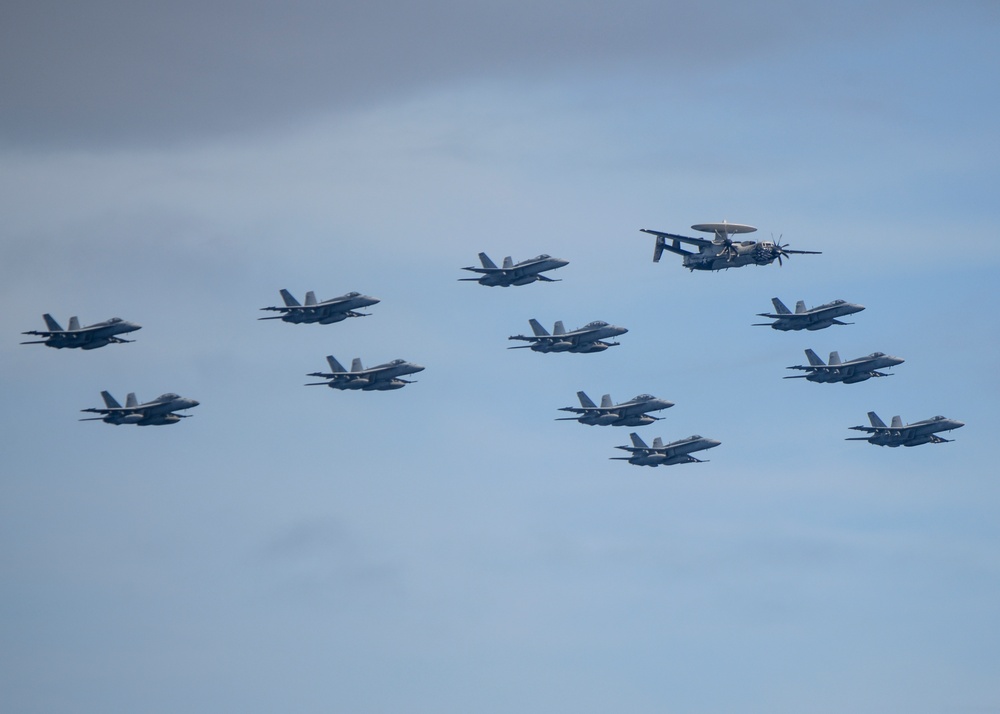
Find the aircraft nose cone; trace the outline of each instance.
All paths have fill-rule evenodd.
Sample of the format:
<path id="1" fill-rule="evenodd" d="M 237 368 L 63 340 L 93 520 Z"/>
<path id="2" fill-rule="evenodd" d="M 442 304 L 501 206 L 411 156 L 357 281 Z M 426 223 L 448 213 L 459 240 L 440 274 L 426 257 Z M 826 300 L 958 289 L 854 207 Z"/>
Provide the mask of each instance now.
<path id="1" fill-rule="evenodd" d="M 415 373 L 416 372 L 424 371 L 425 367 L 414 363 L 409 364 Z"/>
<path id="2" fill-rule="evenodd" d="M 965 426 L 965 423 L 957 420 L 952 420 L 955 426 L 952 428 L 959 428 Z"/>
<path id="3" fill-rule="evenodd" d="M 192 399 L 188 400 L 190 407 L 195 407 L 200 405 L 199 401 Z"/>

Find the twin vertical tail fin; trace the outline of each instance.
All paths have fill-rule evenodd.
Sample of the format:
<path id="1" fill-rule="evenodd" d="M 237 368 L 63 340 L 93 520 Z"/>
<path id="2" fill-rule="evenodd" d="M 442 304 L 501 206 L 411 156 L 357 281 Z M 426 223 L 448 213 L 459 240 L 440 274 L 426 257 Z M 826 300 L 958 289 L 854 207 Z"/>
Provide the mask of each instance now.
<path id="1" fill-rule="evenodd" d="M 336 360 L 334 356 L 328 355 L 326 358 L 332 372 L 346 372 L 347 370 Z"/>
<path id="2" fill-rule="evenodd" d="M 829 365 L 838 365 L 842 364 L 842 362 L 838 351 L 831 351 L 829 358 Z"/>
<path id="3" fill-rule="evenodd" d="M 286 289 L 281 289 L 280 292 L 286 306 L 289 307 L 300 307 L 301 305 L 296 298 L 289 293 Z"/>
<path id="4" fill-rule="evenodd" d="M 513 268 L 513 262 L 511 256 L 506 256 L 503 261 L 503 270 L 509 270 Z"/>
<path id="5" fill-rule="evenodd" d="M 596 404 L 592 401 L 586 393 L 580 390 L 577 394 L 581 407 L 588 408 L 596 408 Z"/>
<path id="6" fill-rule="evenodd" d="M 63 329 L 57 321 L 49 314 L 44 314 L 43 318 L 47 326 L 49 331 L 58 332 L 64 331 Z"/>
<path id="7" fill-rule="evenodd" d="M 806 349 L 805 353 L 809 362 L 813 366 L 822 366 L 825 364 L 812 349 Z"/>
<path id="8" fill-rule="evenodd" d="M 351 372 L 360 372 L 364 369 L 360 358 L 353 358 L 352 363 Z"/>
<path id="9" fill-rule="evenodd" d="M 555 321 L 553 333 L 555 335 L 561 335 L 565 334 L 566 330 L 565 331 L 564 325 L 562 321 Z"/>
<path id="10" fill-rule="evenodd" d="M 541 337 L 542 336 L 549 336 L 549 333 L 545 329 L 536 319 L 532 318 L 529 322 L 535 336 Z"/>
<path id="11" fill-rule="evenodd" d="M 122 407 L 113 396 L 107 391 L 102 391 L 101 395 L 107 408 L 112 409 L 117 409 Z"/>
<path id="12" fill-rule="evenodd" d="M 314 291 L 308 291 L 305 296 L 305 306 L 312 306 L 317 304 L 316 297 Z"/>
<path id="13" fill-rule="evenodd" d="M 126 400 L 126 408 L 134 408 L 138 406 L 138 401 L 135 393 L 128 393 Z"/>
<path id="14" fill-rule="evenodd" d="M 486 253 L 482 252 L 478 254 L 481 263 L 484 269 L 497 270 L 498 268 L 494 262 L 490 259 Z"/>
<path id="15" fill-rule="evenodd" d="M 892 428 L 902 428 L 903 426 L 900 415 L 892 416 L 891 425 Z"/>
<path id="16" fill-rule="evenodd" d="M 800 314 L 807 312 L 805 304 L 803 300 L 799 300 L 796 304 L 795 313 Z"/>
<path id="17" fill-rule="evenodd" d="M 867 413 L 872 427 L 884 428 L 886 425 L 875 412 L 872 411 Z"/>
<path id="18" fill-rule="evenodd" d="M 649 448 L 647 444 L 641 439 L 637 433 L 633 432 L 629 434 L 633 445 L 633 446 L 639 448 Z"/>
<path id="19" fill-rule="evenodd" d="M 68 330 L 71 331 L 77 331 L 81 329 L 79 320 L 77 316 L 73 316 L 69 319 Z"/>
<path id="20" fill-rule="evenodd" d="M 610 394 L 604 394 L 601 399 L 601 408 L 609 408 L 613 406 L 613 403 Z"/>
<path id="21" fill-rule="evenodd" d="M 655 437 L 653 441 L 653 447 L 659 449 L 664 447 L 664 445 L 661 437 Z"/>
<path id="22" fill-rule="evenodd" d="M 771 300 L 774 307 L 776 313 L 782 315 L 791 314 L 790 310 L 776 297 Z"/>

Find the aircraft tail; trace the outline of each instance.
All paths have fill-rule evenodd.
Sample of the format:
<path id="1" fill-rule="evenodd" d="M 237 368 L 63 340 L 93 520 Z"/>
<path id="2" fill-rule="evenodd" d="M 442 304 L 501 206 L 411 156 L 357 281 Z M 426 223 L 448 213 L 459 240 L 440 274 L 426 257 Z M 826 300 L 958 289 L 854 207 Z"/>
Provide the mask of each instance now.
<path id="1" fill-rule="evenodd" d="M 562 321 L 555 321 L 553 333 L 555 335 L 561 335 L 565 334 L 566 330 L 565 331 L 564 325 Z"/>
<path id="2" fill-rule="evenodd" d="M 541 337 L 542 336 L 549 336 L 549 333 L 545 329 L 536 319 L 532 318 L 529 322 L 535 336 Z"/>
<path id="3" fill-rule="evenodd" d="M 653 441 L 653 447 L 656 448 L 663 448 L 664 445 L 661 437 L 655 437 Z"/>
<path id="4" fill-rule="evenodd" d="M 51 331 L 63 331 L 63 329 L 55 319 L 49 314 L 44 314 L 43 318 L 50 332 Z"/>
<path id="5" fill-rule="evenodd" d="M 498 268 L 494 262 L 490 259 L 486 253 L 482 252 L 478 254 L 478 255 L 482 265 L 485 269 L 497 270 Z"/>
<path id="6" fill-rule="evenodd" d="M 786 314 L 791 314 L 790 310 L 781 302 L 779 298 L 775 297 L 771 300 L 777 314 L 785 315 Z"/>
<path id="7" fill-rule="evenodd" d="M 317 303 L 316 297 L 314 291 L 308 291 L 305 296 L 305 305 L 308 306 L 316 305 Z"/>
<path id="8" fill-rule="evenodd" d="M 364 369 L 360 358 L 355 358 L 352 360 L 352 364 L 351 371 L 354 372 L 360 372 Z"/>
<path id="9" fill-rule="evenodd" d="M 296 298 L 289 293 L 286 289 L 281 289 L 280 292 L 286 306 L 289 307 L 300 307 L 301 305 Z"/>
<path id="10" fill-rule="evenodd" d="M 838 351 L 831 351 L 829 358 L 829 365 L 838 365 L 842 364 L 842 362 Z"/>
<path id="11" fill-rule="evenodd" d="M 657 236 L 654 248 L 653 262 L 659 262 L 666 245 L 665 238 L 662 236 Z"/>
<path id="12" fill-rule="evenodd" d="M 801 314 L 806 312 L 806 308 L 805 303 L 802 299 L 796 302 L 795 314 Z"/>
<path id="13" fill-rule="evenodd" d="M 135 393 L 128 393 L 126 400 L 126 408 L 134 408 L 138 406 L 138 401 Z"/>
<path id="14" fill-rule="evenodd" d="M 73 331 L 80 330 L 80 324 L 79 320 L 77 316 L 73 316 L 69 319 L 68 330 Z"/>
<path id="15" fill-rule="evenodd" d="M 330 367 L 332 372 L 346 372 L 347 370 L 336 360 L 334 356 L 328 355 L 326 358 Z"/>
<path id="16" fill-rule="evenodd" d="M 596 404 L 592 401 L 586 393 L 580 390 L 577 394 L 579 400 L 582 407 L 587 408 L 596 408 Z"/>
<path id="17" fill-rule="evenodd" d="M 633 432 L 629 434 L 633 445 L 633 446 L 639 448 L 649 448 L 647 444 L 641 439 L 637 433 Z"/>
<path id="18" fill-rule="evenodd" d="M 511 256 L 506 256 L 503 261 L 503 270 L 509 270 L 513 268 L 513 262 Z"/>
<path id="19" fill-rule="evenodd" d="M 101 395 L 107 408 L 114 409 L 121 408 L 121 406 L 113 396 L 107 391 L 102 391 Z"/>
<path id="20" fill-rule="evenodd" d="M 891 428 L 902 428 L 903 424 L 899 415 L 897 415 L 892 417 L 891 424 Z"/>
<path id="21" fill-rule="evenodd" d="M 872 427 L 886 427 L 886 425 L 875 412 L 872 411 L 867 413 Z"/>
<path id="22" fill-rule="evenodd" d="M 604 394 L 601 399 L 601 407 L 612 407 L 613 403 L 610 394 Z"/>
<path id="23" fill-rule="evenodd" d="M 806 349 L 805 352 L 806 355 L 810 364 L 814 366 L 822 366 L 825 364 L 812 349 Z"/>

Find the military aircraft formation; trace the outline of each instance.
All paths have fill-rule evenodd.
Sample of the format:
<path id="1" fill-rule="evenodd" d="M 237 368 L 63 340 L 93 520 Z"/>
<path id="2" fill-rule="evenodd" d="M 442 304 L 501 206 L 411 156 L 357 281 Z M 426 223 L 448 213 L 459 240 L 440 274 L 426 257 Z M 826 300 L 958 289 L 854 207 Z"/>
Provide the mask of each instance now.
<path id="1" fill-rule="evenodd" d="M 683 266 L 693 270 L 711 271 L 752 265 L 768 265 L 794 254 L 820 254 L 816 251 L 790 250 L 779 241 L 733 241 L 733 236 L 754 232 L 755 226 L 725 222 L 694 224 L 691 229 L 713 234 L 712 240 L 642 229 L 656 237 L 653 260 L 658 263 L 664 250 L 683 256 Z M 599 320 L 567 332 L 562 321 L 556 321 L 551 334 L 534 318 L 529 320 L 533 335 L 511 335 L 508 339 L 530 343 L 511 347 L 543 353 L 559 352 L 586 353 L 601 352 L 620 343 L 608 341 L 629 331 Z M 645 426 L 661 419 L 650 413 L 672 408 L 675 403 L 645 393 L 616 405 L 606 393 L 597 406 L 583 390 L 578 392 L 579 405 L 559 408 L 574 415 L 556 419 L 594 426 Z M 425 370 L 423 366 L 399 359 L 365 369 L 359 357 L 353 359 L 350 371 L 328 354 L 329 372 L 311 372 L 308 376 L 323 379 L 305 386 L 326 386 L 336 390 L 394 391 L 414 382 L 401 378 Z M 198 406 L 200 402 L 169 392 L 149 402 L 139 403 L 134 393 L 129 393 L 124 407 L 107 391 L 100 392 L 106 407 L 81 410 L 100 415 L 84 419 L 116 425 L 169 425 L 189 416 L 177 412 Z M 294 324 L 332 324 L 354 317 L 369 316 L 359 310 L 380 303 L 379 299 L 354 292 L 319 302 L 313 291 L 307 291 L 303 305 L 286 289 L 279 290 L 285 305 L 260 308 L 281 314 L 258 319 L 277 319 Z M 843 362 L 835 350 L 826 365 L 811 348 L 804 350 L 809 364 L 788 367 L 807 374 L 785 376 L 821 383 L 855 383 L 890 375 L 880 370 L 904 363 L 903 359 L 879 352 Z M 90 350 L 110 344 L 132 342 L 117 336 L 141 329 L 137 324 L 114 318 L 82 328 L 74 315 L 65 331 L 49 313 L 44 315 L 48 330 L 23 332 L 45 339 L 21 343 Z M 887 427 L 873 411 L 868 413 L 871 426 L 849 427 L 869 434 L 847 440 L 865 440 L 874 445 L 895 447 L 949 442 L 935 434 L 963 427 L 964 423 L 941 416 L 907 425 L 896 415 Z M 516 263 L 507 255 L 499 268 L 485 252 L 478 254 L 482 267 L 463 267 L 479 276 L 459 279 L 490 287 L 524 286 L 534 282 L 559 282 L 542 273 L 567 266 L 568 261 L 545 254 Z M 781 331 L 820 330 L 835 325 L 849 325 L 838 319 L 865 310 L 864 306 L 839 299 L 809 309 L 801 299 L 793 312 L 774 296 L 774 313 L 757 313 L 775 322 L 754 324 Z M 615 447 L 630 452 L 628 457 L 611 457 L 640 467 L 702 462 L 689 454 L 718 446 L 719 441 L 696 435 L 666 444 L 657 436 L 650 447 L 634 432 L 630 434 L 632 445 Z M 697 247 L 697 251 L 682 249 L 682 243 Z"/>

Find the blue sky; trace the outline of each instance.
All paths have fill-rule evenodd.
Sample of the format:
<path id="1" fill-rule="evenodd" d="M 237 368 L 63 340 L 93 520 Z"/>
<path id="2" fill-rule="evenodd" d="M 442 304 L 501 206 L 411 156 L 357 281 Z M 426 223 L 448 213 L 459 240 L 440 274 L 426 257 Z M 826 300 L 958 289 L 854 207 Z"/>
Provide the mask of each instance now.
<path id="1" fill-rule="evenodd" d="M 993 223 L 1000 167 L 997 8 L 991 3 L 806 6 L 796 3 L 485 4 L 276 5 L 215 2 L 183 6 L 53 2 L 3 10 L 0 47 L 0 197 L 6 227 L 0 236 L 3 468 L 0 484 L 0 709 L 23 712 L 332 711 L 939 712 L 1000 711 L 996 453 L 997 329 Z M 621 400 L 646 391 L 677 403 L 641 435 L 671 440 L 697 433 L 722 440 L 707 464 L 648 469 L 609 460 L 630 430 L 554 421 L 580 390 Z M 684 233 L 692 223 L 721 220 L 750 223 L 799 249 L 824 251 L 768 267 L 692 275 L 669 255 L 655 265 L 645 228 Z M 142 429 L 77 422 L 103 389 L 147 399 L 170 390 L 202 401 L 179 426 Z M 630 328 L 618 347 L 596 355 L 542 355 L 506 348 L 532 317 L 573 327 L 598 318 Z M 401 357 L 428 367 L 404 390 L 363 395 L 302 386 L 329 354 L 373 364 Z M 381 298 L 369 317 L 324 327 L 255 321 L 281 288 L 331 297 L 354 289 Z M 17 344 L 47 313 L 88 323 L 117 315 L 144 325 L 133 344 L 80 353 Z M 843 440 L 869 410 L 914 421 L 940 413 L 966 422 L 951 444 L 891 450 Z M 781 379 L 807 348 L 848 358 L 879 350 L 906 358 L 893 377 L 849 386 Z M 501 290 L 457 281 L 479 251 L 520 260 L 544 252 L 570 260 L 556 283 Z M 751 327 L 773 298 L 819 304 L 839 297 L 867 305 L 850 326 L 804 335 Z"/>

